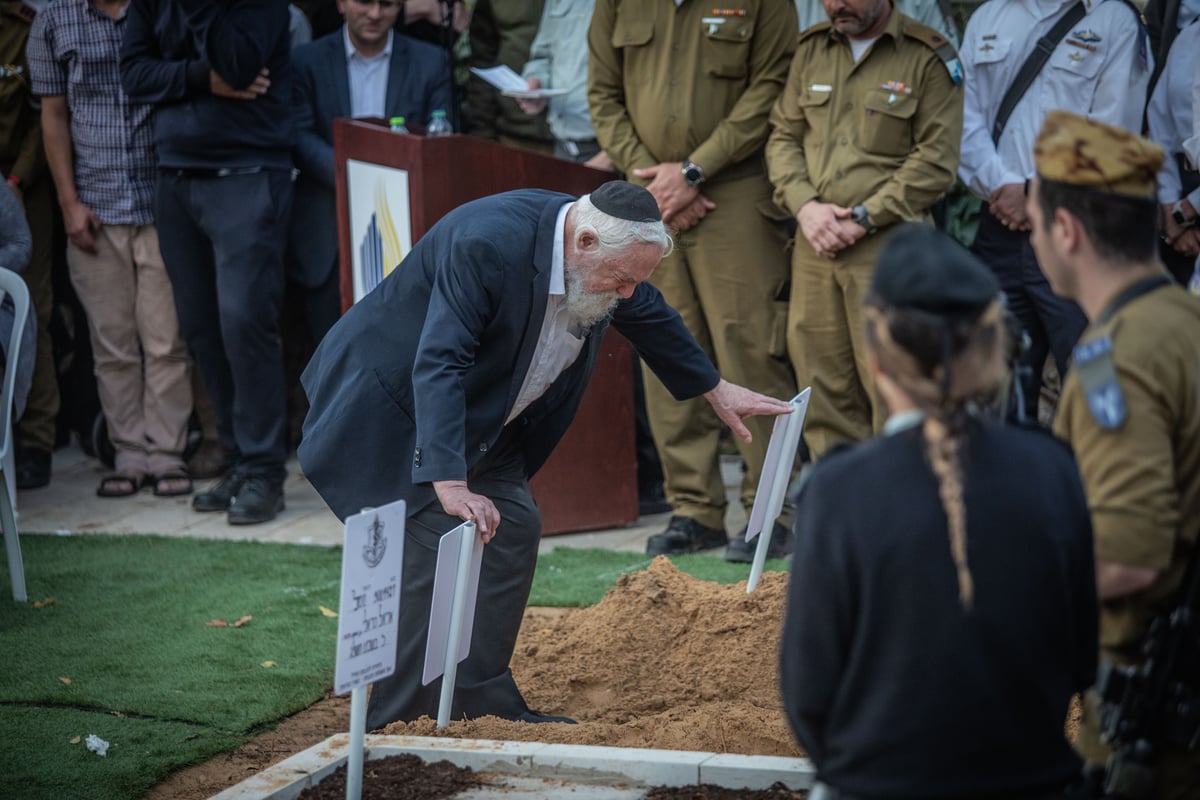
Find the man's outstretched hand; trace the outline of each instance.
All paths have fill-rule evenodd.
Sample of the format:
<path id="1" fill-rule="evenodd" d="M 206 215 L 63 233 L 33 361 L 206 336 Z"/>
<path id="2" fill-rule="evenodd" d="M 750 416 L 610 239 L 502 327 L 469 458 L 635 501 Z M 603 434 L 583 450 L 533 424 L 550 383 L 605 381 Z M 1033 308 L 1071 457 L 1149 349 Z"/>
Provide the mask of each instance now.
<path id="1" fill-rule="evenodd" d="M 500 521 L 500 515 L 498 510 L 488 497 L 471 492 L 466 481 L 434 481 L 433 485 L 439 501 L 447 514 L 458 517 L 466 521 L 474 521 L 478 532 L 486 545 L 495 535 Z"/>
<path id="2" fill-rule="evenodd" d="M 718 385 L 704 395 L 720 419 L 743 441 L 748 442 L 752 440 L 751 433 L 742 422 L 743 418 L 759 415 L 769 415 L 776 416 L 793 412 L 793 406 L 788 402 L 767 396 L 721 379 Z"/>

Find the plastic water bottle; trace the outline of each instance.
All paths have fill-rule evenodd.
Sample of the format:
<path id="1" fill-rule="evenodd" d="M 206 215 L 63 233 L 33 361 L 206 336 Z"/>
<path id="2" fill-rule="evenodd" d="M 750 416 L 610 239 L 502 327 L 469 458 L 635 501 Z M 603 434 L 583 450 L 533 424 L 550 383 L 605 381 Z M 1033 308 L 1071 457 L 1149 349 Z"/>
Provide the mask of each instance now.
<path id="1" fill-rule="evenodd" d="M 402 116 L 391 117 L 389 121 L 390 131 L 396 133 L 409 133 L 405 123 L 405 118 Z"/>
<path id="2" fill-rule="evenodd" d="M 432 112 L 431 118 L 427 130 L 427 135 L 431 137 L 451 135 L 453 131 L 445 111 L 440 109 Z"/>

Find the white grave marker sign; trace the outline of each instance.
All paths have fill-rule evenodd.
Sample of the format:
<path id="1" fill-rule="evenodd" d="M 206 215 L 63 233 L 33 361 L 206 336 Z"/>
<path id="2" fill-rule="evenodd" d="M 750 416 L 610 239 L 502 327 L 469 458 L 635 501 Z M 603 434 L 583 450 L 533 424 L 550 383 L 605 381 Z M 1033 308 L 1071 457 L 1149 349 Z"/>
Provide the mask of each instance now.
<path id="1" fill-rule="evenodd" d="M 342 567 L 335 678 L 335 691 L 339 695 L 391 675 L 395 670 L 406 511 L 406 503 L 402 500 L 352 516 L 346 519 Z"/>

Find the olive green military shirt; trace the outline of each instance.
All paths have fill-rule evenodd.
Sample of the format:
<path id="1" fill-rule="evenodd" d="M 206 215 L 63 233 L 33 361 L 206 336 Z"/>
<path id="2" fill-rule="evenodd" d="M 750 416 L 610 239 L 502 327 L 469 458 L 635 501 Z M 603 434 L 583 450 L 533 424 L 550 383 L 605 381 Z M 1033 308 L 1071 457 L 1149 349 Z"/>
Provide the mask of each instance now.
<path id="1" fill-rule="evenodd" d="M 1167 285 L 1129 301 L 1111 314 L 1101 314 L 1085 332 L 1076 351 L 1076 363 L 1067 377 L 1054 428 L 1074 448 L 1093 520 L 1097 560 L 1163 571 L 1147 590 L 1101 604 L 1100 645 L 1108 651 L 1129 651 L 1140 642 L 1150 619 L 1178 591 L 1188 557 L 1200 531 L 1200 300 L 1176 285 Z M 1089 393 L 1096 394 L 1081 378 L 1085 348 L 1106 338 L 1112 344 L 1100 358 L 1110 360 L 1124 406 L 1123 418 L 1113 426 L 1116 415 L 1108 412 L 1106 428 L 1089 407 Z"/>
<path id="2" fill-rule="evenodd" d="M 597 0 L 589 33 L 589 110 L 599 143 L 622 171 L 689 159 L 702 167 L 708 180 L 717 178 L 723 169 L 758 154 L 766 141 L 769 110 L 781 91 L 796 40 L 797 20 L 792 0 L 739 0 L 717 3 L 702 0 L 684 0 L 677 8 L 674 0 Z"/>
<path id="3" fill-rule="evenodd" d="M 25 55 L 26 44 L 35 14 L 31 7 L 21 2 L 0 2 L 0 168 L 8 175 L 15 176 L 28 185 L 45 172 L 46 162 L 42 141 L 40 107 L 31 89 L 28 67 Z"/>
<path id="4" fill-rule="evenodd" d="M 766 148 L 768 175 L 775 188 L 775 201 L 794 215 L 807 201 L 818 200 L 846 207 L 864 204 L 873 222 L 880 226 L 925 219 L 931 206 L 953 185 L 959 161 L 963 113 L 963 92 L 950 73 L 958 68 L 956 56 L 941 34 L 894 10 L 885 29 L 856 64 L 848 39 L 827 22 L 808 29 L 801 36 L 784 91 L 770 114 L 771 134 Z M 937 53 L 938 47 L 951 59 L 949 64 Z"/>

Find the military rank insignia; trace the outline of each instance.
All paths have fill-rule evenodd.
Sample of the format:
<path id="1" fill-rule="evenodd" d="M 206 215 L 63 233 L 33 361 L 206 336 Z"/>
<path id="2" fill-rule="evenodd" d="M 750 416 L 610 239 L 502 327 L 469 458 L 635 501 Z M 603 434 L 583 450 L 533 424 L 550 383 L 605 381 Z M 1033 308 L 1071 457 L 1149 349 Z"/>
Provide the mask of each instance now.
<path id="1" fill-rule="evenodd" d="M 1112 357 L 1112 339 L 1108 335 L 1076 346 L 1073 354 L 1074 368 L 1077 372 L 1092 416 L 1103 429 L 1115 430 L 1121 426 L 1127 414 L 1126 402 L 1120 387 Z"/>

